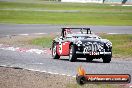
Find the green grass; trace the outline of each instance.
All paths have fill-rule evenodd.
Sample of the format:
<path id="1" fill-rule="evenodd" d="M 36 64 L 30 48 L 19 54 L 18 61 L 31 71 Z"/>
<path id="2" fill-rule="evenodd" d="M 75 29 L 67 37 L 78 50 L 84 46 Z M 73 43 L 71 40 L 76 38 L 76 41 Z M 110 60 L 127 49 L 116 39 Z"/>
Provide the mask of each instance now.
<path id="1" fill-rule="evenodd" d="M 45 37 L 34 39 L 31 41 L 29 42 L 34 45 L 38 45 L 43 47 L 46 48 L 46 47 L 50 48 L 52 43 L 52 41 L 54 37 L 52 36 L 45 36 Z"/>
<path id="2" fill-rule="evenodd" d="M 95 25 L 132 25 L 132 13 L 127 14 L 125 13 L 114 13 L 106 12 L 102 13 L 98 12 L 89 12 L 73 13 L 56 13 L 42 12 L 38 12 L 30 11 L 32 12 L 22 11 L 1 11 L 0 14 L 0 22 L 3 23 L 18 23 L 22 24 L 26 23 L 27 24 L 78 24 Z"/>
<path id="3" fill-rule="evenodd" d="M 131 12 L 132 7 L 128 7 L 116 6 L 113 7 L 108 5 L 98 4 L 91 4 L 67 3 L 45 3 L 47 2 L 39 3 L 25 3 L 7 2 L 0 2 L 0 23 L 9 23 L 28 24 L 72 24 L 83 25 L 81 24 L 88 25 L 132 25 L 132 10 Z M 34 11 L 34 9 L 47 10 L 75 10 L 79 11 L 79 12 L 72 13 L 74 12 L 52 12 L 38 11 Z M 25 9 L 23 11 L 21 10 L 15 11 L 11 9 Z M 5 9 L 9 9 L 11 10 L 3 10 Z M 27 11 L 25 11 L 25 10 L 29 10 Z"/>
<path id="4" fill-rule="evenodd" d="M 32 8 L 46 9 L 51 10 L 73 10 L 88 11 L 94 11 L 92 10 L 96 11 L 101 12 L 107 11 L 106 12 L 112 11 L 113 12 L 118 12 L 116 11 L 121 12 L 127 12 L 131 11 L 132 7 L 128 7 L 116 6 L 112 6 L 105 4 L 99 4 L 83 3 L 60 3 L 50 2 L 46 2 L 36 3 L 38 2 L 34 3 L 28 3 L 24 2 L 26 3 L 22 2 L 24 3 L 12 2 L 0 2 L 0 8 L 27 8 L 25 9 Z"/>
<path id="5" fill-rule="evenodd" d="M 112 42 L 113 46 L 113 55 L 116 57 L 120 56 L 118 57 L 122 56 L 125 57 L 123 56 L 127 57 L 131 57 L 132 55 L 132 35 L 123 34 L 125 35 L 122 34 L 120 35 L 102 35 L 102 38 L 104 38 L 108 39 Z"/>
<path id="6" fill-rule="evenodd" d="M 127 57 L 132 57 L 132 35 L 128 34 L 129 35 L 125 34 L 122 34 L 118 35 L 101 35 L 102 38 L 104 38 L 108 39 L 112 42 L 113 46 L 113 51 L 112 49 L 113 53 L 113 56 L 116 57 L 122 57 L 120 56 Z M 47 37 L 38 38 L 31 41 L 32 44 L 39 45 L 45 47 L 51 47 L 52 41 L 52 39 L 55 37 L 51 36 L 45 36 Z"/>

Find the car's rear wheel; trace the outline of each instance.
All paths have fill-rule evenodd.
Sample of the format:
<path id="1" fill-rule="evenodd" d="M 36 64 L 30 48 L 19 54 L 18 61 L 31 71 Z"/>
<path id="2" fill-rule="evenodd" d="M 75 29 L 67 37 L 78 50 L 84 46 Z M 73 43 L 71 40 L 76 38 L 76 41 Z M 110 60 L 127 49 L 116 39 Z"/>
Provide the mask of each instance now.
<path id="1" fill-rule="evenodd" d="M 103 59 L 103 63 L 110 63 L 112 56 L 113 55 L 105 55 L 101 58 Z"/>
<path id="2" fill-rule="evenodd" d="M 53 59 L 59 59 L 61 57 L 57 54 L 57 50 L 56 43 L 53 43 L 52 50 L 52 55 Z"/>
<path id="3" fill-rule="evenodd" d="M 77 57 L 76 52 L 75 45 L 71 45 L 70 47 L 69 56 L 69 61 L 72 62 L 76 61 Z"/>

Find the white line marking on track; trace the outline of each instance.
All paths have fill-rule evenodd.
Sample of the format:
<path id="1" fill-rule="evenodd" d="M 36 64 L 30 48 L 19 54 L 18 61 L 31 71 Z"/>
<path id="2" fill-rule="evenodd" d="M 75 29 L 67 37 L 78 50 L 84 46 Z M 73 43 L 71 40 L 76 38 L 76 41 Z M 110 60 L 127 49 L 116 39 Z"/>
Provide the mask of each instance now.
<path id="1" fill-rule="evenodd" d="M 71 75 L 66 75 L 69 76 Z"/>
<path id="2" fill-rule="evenodd" d="M 45 35 L 49 33 L 41 32 L 43 33 L 31 33 L 27 34 L 29 33 L 21 34 L 15 34 L 9 35 L 5 35 L 5 37 L 10 37 L 11 38 L 13 36 L 23 36 L 36 35 Z"/>
<path id="3" fill-rule="evenodd" d="M 19 34 L 17 35 L 27 36 L 30 34 Z"/>
<path id="4" fill-rule="evenodd" d="M 42 50 L 36 49 L 32 49 L 24 48 L 16 47 L 16 48 L 8 45 L 0 44 L 0 49 L 5 50 L 15 51 L 22 52 L 27 52 L 32 53 L 41 54 L 45 53 L 48 54 L 50 50 L 47 48 L 46 48 Z M 42 72 L 43 72 L 51 74 L 60 75 L 72 77 L 73 77 L 75 76 L 67 75 L 62 73 L 58 73 L 44 70 L 39 70 L 28 68 L 22 68 L 25 69 L 33 71 Z M 7 67 L 13 67 L 15 66 L 6 65 L 2 65 L 0 66 Z M 42 63 L 37 63 L 38 64 L 44 64 Z M 36 63 L 35 63 L 35 64 L 36 64 Z"/>
<path id="5" fill-rule="evenodd" d="M 43 71 L 34 69 L 28 68 L 22 68 L 23 69 L 31 71 L 40 72 L 42 72 L 54 75 L 66 76 L 75 78 L 77 76 L 67 75 L 62 73 L 58 73 L 49 71 L 43 70 L 41 70 Z M 5 65 L 0 65 L 0 66 L 5 67 L 17 68 L 21 68 L 21 67 L 17 67 Z"/>
<path id="6" fill-rule="evenodd" d="M 77 76 L 72 76 L 74 78 Z"/>
<path id="7" fill-rule="evenodd" d="M 58 75 L 60 73 L 55 73 L 53 74 Z"/>
<path id="8" fill-rule="evenodd" d="M 60 74 L 64 76 L 65 75 L 67 74 Z"/>
<path id="9" fill-rule="evenodd" d="M 48 33 L 32 33 L 35 35 L 43 35 Z"/>

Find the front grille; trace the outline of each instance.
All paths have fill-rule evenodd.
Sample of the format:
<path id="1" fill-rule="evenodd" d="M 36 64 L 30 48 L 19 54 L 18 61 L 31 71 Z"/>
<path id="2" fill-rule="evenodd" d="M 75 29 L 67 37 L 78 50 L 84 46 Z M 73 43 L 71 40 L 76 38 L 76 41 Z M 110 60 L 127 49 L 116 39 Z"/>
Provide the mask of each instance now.
<path id="1" fill-rule="evenodd" d="M 101 50 L 101 47 L 103 49 L 101 45 L 96 42 L 89 42 L 85 43 L 85 44 L 84 48 L 87 48 L 87 51 L 90 52 L 96 52 L 100 50 Z"/>
<path id="2" fill-rule="evenodd" d="M 94 49 L 91 51 L 97 51 L 98 49 L 98 44 L 96 42 L 94 45 L 94 42 L 92 48 Z"/>

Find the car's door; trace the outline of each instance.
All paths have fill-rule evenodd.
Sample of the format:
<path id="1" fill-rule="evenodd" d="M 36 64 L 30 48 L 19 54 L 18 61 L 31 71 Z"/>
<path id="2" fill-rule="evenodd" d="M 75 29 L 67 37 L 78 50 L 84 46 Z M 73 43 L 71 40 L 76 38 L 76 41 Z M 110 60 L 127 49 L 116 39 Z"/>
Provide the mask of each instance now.
<path id="1" fill-rule="evenodd" d="M 64 40 L 66 39 L 60 38 L 59 42 L 57 46 L 57 53 L 61 56 L 65 56 L 69 55 L 69 46 L 70 42 L 66 41 Z"/>

